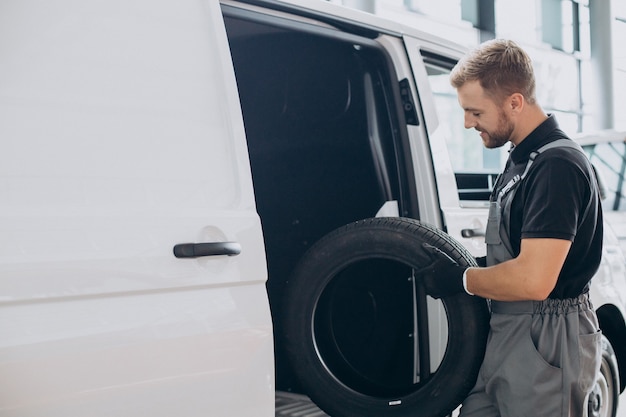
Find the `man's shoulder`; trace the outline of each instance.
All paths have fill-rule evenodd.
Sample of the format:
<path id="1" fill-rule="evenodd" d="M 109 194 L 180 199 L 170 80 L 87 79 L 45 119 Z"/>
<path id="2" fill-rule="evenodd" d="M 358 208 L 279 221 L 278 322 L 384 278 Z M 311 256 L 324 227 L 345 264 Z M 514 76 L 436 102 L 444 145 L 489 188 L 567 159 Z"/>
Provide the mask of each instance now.
<path id="1" fill-rule="evenodd" d="M 551 182 L 555 185 L 562 182 L 574 182 L 587 183 L 592 176 L 593 169 L 584 151 L 579 146 L 569 146 L 556 146 L 548 148 L 536 156 L 534 163 L 529 171 L 528 176 L 533 177 L 549 177 Z M 567 139 L 572 144 L 576 144 L 571 139 Z"/>
<path id="2" fill-rule="evenodd" d="M 578 144 L 559 129 L 555 129 L 547 139 L 537 146 L 533 152 L 540 154 L 546 154 L 540 159 L 555 158 L 565 158 L 574 162 L 586 162 L 588 159 L 582 148 Z"/>

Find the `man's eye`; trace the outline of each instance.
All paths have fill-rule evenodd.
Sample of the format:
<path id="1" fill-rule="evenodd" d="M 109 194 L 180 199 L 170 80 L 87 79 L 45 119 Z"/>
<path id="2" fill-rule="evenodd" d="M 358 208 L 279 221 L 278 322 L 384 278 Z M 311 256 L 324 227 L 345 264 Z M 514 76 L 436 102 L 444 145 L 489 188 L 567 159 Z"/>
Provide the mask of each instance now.
<path id="1" fill-rule="evenodd" d="M 475 117 L 479 117 L 480 115 L 480 113 L 473 113 L 471 114 Z"/>

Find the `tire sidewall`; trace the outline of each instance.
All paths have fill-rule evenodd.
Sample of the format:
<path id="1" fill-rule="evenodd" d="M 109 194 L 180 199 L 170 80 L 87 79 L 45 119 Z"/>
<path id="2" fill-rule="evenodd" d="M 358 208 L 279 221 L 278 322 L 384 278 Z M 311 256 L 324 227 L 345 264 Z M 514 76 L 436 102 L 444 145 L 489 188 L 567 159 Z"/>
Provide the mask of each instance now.
<path id="1" fill-rule="evenodd" d="M 475 265 L 473 257 L 456 242 L 439 230 L 410 219 L 369 219 L 364 221 L 351 224 L 324 237 L 304 255 L 288 283 L 285 310 L 285 342 L 292 367 L 310 397 L 323 409 L 335 416 L 359 415 L 364 417 L 381 415 L 426 417 L 447 414 L 459 404 L 473 386 L 484 352 L 488 327 L 488 314 L 485 300 L 465 294 L 460 294 L 442 299 L 448 318 L 448 346 L 439 368 L 429 380 L 417 391 L 398 397 L 376 397 L 363 394 L 352 389 L 334 377 L 318 354 L 314 333 L 314 320 L 317 304 L 324 290 L 339 272 L 349 265 L 375 257 L 400 262 L 418 270 L 432 262 L 419 243 L 424 242 L 439 247 L 461 265 Z"/>

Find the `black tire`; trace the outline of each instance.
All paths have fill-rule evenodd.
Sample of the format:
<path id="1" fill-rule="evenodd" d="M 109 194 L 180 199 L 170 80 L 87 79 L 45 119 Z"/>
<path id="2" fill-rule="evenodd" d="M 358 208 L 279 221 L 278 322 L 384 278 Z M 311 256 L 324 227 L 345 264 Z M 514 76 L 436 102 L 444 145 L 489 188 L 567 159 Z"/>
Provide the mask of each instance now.
<path id="1" fill-rule="evenodd" d="M 432 262 L 421 246 L 424 242 L 439 248 L 462 265 L 473 266 L 476 261 L 463 247 L 442 231 L 412 219 L 394 218 L 375 218 L 352 223 L 329 234 L 316 243 L 302 258 L 287 284 L 283 322 L 285 330 L 285 345 L 292 368 L 306 392 L 317 405 L 333 417 L 353 416 L 436 417 L 448 414 L 460 404 L 474 384 L 483 358 L 488 330 L 489 313 L 486 300 L 463 293 L 442 299 L 448 325 L 447 347 L 443 358 L 434 372 L 430 371 L 428 316 L 423 285 L 412 280 L 413 272 Z M 409 337 L 409 331 L 417 329 L 418 338 Z M 420 369 L 419 376 L 413 370 L 418 364 Z"/>
<path id="2" fill-rule="evenodd" d="M 589 417 L 615 417 L 617 413 L 620 390 L 620 384 L 618 366 L 617 360 L 612 346 L 606 337 L 602 335 L 602 357 L 600 371 L 597 376 L 593 389 L 589 397 L 587 407 Z"/>

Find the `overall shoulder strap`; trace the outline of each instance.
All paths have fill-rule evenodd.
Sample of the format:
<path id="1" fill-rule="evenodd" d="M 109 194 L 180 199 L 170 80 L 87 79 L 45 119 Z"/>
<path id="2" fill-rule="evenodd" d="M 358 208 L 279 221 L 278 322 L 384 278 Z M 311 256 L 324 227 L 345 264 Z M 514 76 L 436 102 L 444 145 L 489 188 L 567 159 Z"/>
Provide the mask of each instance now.
<path id="1" fill-rule="evenodd" d="M 579 150 L 580 152 L 584 153 L 582 147 L 577 143 L 569 139 L 561 138 L 544 145 L 531 153 L 525 169 L 520 178 L 520 180 L 526 177 L 530 168 L 538 155 L 548 150 L 559 147 L 566 147 Z"/>
<path id="2" fill-rule="evenodd" d="M 584 151 L 580 145 L 572 140 L 568 139 L 561 138 L 547 144 L 541 147 L 531 154 L 525 170 L 521 177 L 522 180 L 525 177 L 529 170 L 536 157 L 541 153 L 547 150 L 559 147 L 566 147 L 578 150 L 584 155 L 586 155 Z M 601 197 L 602 193 L 602 189 L 594 166 L 590 163 L 591 171 L 590 175 L 594 179 L 598 192 Z M 582 218 L 585 218 L 591 206 L 591 200 L 585 209 Z"/>
<path id="3" fill-rule="evenodd" d="M 521 182 L 527 175 L 537 156 L 548 150 L 559 147 L 567 147 L 579 150 L 580 152 L 584 153 L 581 146 L 575 142 L 569 139 L 561 138 L 544 145 L 531 153 L 523 173 L 512 178 L 499 192 L 497 198 L 499 203 L 506 194 L 507 194 Z"/>
<path id="4" fill-rule="evenodd" d="M 546 150 L 558 147 L 567 147 L 579 150 L 579 151 L 583 152 L 582 147 L 577 143 L 570 139 L 562 138 L 551 142 L 541 147 L 535 152 L 540 153 Z"/>

